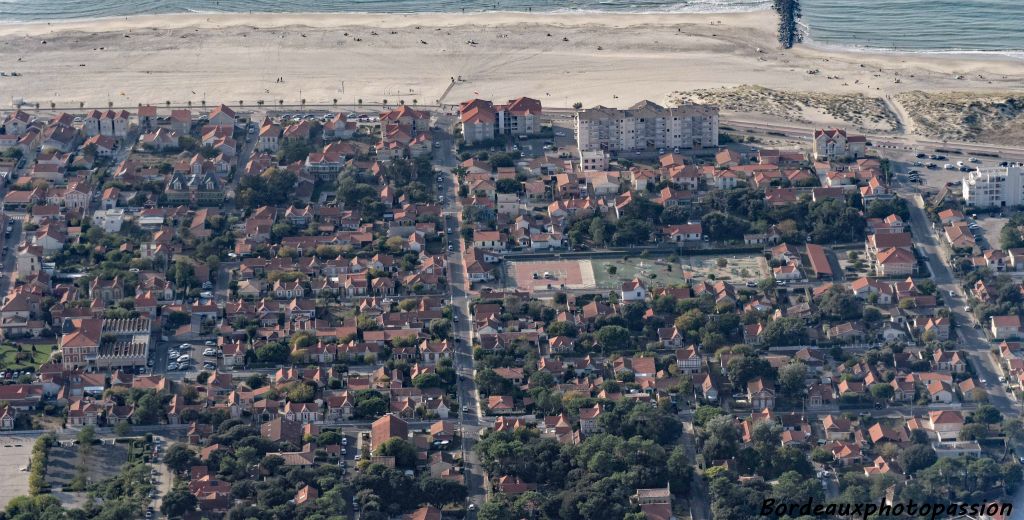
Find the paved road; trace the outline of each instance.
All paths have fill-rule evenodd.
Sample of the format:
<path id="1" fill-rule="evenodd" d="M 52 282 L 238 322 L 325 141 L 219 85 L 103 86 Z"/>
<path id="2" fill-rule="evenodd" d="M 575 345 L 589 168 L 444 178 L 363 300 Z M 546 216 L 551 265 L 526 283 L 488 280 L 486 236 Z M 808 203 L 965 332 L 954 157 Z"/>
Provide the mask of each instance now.
<path id="1" fill-rule="evenodd" d="M 925 255 L 929 270 L 936 285 L 940 296 L 948 307 L 955 325 L 956 341 L 968 355 L 968 361 L 975 371 L 989 395 L 989 401 L 1004 414 L 1015 414 L 1019 412 L 1015 401 L 1010 398 L 998 379 L 1002 372 L 990 353 L 991 345 L 981 330 L 974 328 L 975 320 L 972 314 L 964 310 L 967 303 L 962 287 L 949 266 L 946 252 L 924 211 L 922 198 L 910 189 L 899 189 L 900 196 L 907 200 L 911 215 L 911 224 L 915 244 Z"/>
<path id="2" fill-rule="evenodd" d="M 441 187 L 446 202 L 444 212 L 446 237 L 445 248 L 451 250 L 448 254 L 448 280 L 450 292 L 450 303 L 453 309 L 453 334 L 456 339 L 455 367 L 458 374 L 459 424 L 463 432 L 462 447 L 466 470 L 465 475 L 467 482 L 469 501 L 477 509 L 486 501 L 483 484 L 483 475 L 474 449 L 482 424 L 482 410 L 475 382 L 475 372 L 472 353 L 473 330 L 470 309 L 470 288 L 465 269 L 464 249 L 461 238 L 461 223 L 462 205 L 457 195 L 458 181 L 450 171 L 458 164 L 450 134 L 438 132 L 434 138 L 440 145 L 435 151 L 435 163 L 443 173 Z M 448 121 L 439 121 L 438 126 L 445 129 Z M 469 518 L 475 518 L 475 512 L 469 512 Z"/>
<path id="3" fill-rule="evenodd" d="M 21 240 L 21 236 L 23 223 L 20 218 L 12 218 L 12 214 L 8 214 L 7 222 L 12 227 L 12 231 L 9 237 L 4 234 L 3 248 L 0 252 L 0 273 L 2 273 L 2 278 L 0 278 L 0 294 L 6 295 L 16 279 L 17 275 L 16 270 L 16 254 L 18 246 Z"/>
<path id="4" fill-rule="evenodd" d="M 911 150 L 910 149 L 925 151 L 923 149 L 935 150 L 939 148 L 948 149 L 959 149 L 965 152 L 981 152 L 998 153 L 1003 160 L 1024 159 L 1024 148 L 1018 147 L 977 143 L 947 142 L 935 141 L 925 138 L 886 134 L 866 134 L 867 138 L 877 147 Z M 723 118 L 721 124 L 735 129 L 801 139 L 810 140 L 809 128 L 805 125 L 788 125 L 746 121 Z"/>

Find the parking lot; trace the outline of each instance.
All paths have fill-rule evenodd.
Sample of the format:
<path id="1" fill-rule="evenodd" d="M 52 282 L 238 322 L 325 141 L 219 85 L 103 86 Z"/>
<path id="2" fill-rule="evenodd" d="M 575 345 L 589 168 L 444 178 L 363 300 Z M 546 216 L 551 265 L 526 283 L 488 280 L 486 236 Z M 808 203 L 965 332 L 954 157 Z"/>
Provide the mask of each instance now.
<path id="1" fill-rule="evenodd" d="M 219 367 L 222 353 L 220 349 L 213 340 L 191 343 L 187 342 L 179 343 L 169 343 L 162 345 L 166 353 L 166 362 L 157 368 L 166 372 L 181 371 L 213 371 Z"/>
<path id="2" fill-rule="evenodd" d="M 974 235 L 978 238 L 978 243 L 984 245 L 990 248 L 1000 248 L 1000 236 L 1002 228 L 1005 226 L 1009 219 L 1005 217 L 986 217 L 980 215 L 974 220 L 980 228 L 979 232 Z"/>
<path id="3" fill-rule="evenodd" d="M 1004 160 L 997 158 L 972 156 L 968 153 L 943 153 L 927 154 L 891 153 L 882 154 L 902 163 L 897 166 L 896 171 L 905 175 L 900 175 L 901 180 L 918 183 L 918 180 L 911 177 L 909 172 L 917 172 L 920 185 L 930 188 L 939 189 L 951 183 L 959 183 L 971 171 L 978 168 L 998 167 Z M 960 190 L 956 187 L 951 187 L 955 192 Z"/>
<path id="4" fill-rule="evenodd" d="M 0 487 L 0 508 L 4 508 L 11 499 L 28 493 L 28 484 L 29 472 L 22 470 L 28 467 L 32 449 L 39 435 L 2 435 L 0 439 Z"/>

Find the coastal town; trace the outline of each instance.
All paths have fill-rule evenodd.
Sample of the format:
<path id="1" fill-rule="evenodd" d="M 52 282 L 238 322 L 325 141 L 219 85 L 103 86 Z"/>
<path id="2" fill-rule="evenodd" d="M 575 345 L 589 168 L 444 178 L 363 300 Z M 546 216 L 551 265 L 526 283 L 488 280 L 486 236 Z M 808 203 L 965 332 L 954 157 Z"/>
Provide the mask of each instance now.
<path id="1" fill-rule="evenodd" d="M 1024 213 L 1024 150 L 1011 147 L 901 140 L 837 127 L 754 125 L 730 121 L 713 104 L 634 101 L 617 106 L 555 107 L 527 96 L 427 106 L 410 101 L 347 105 L 155 104 L 64 111 L 30 106 L 0 110 L 0 245 L 0 423 L 3 518 L 568 519 L 737 519 L 762 517 L 762 503 L 957 503 L 981 505 L 976 519 L 1002 519 L 1024 477 Z"/>

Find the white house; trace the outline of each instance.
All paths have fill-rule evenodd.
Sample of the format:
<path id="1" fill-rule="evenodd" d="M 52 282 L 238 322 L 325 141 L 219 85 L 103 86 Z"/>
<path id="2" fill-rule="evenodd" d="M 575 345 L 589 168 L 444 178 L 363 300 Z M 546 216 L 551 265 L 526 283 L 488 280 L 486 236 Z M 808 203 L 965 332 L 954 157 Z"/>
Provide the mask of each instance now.
<path id="1" fill-rule="evenodd" d="M 641 301 L 645 300 L 647 296 L 647 292 L 641 280 L 634 278 L 633 280 L 626 282 L 621 285 L 620 297 L 621 301 Z"/>
<path id="2" fill-rule="evenodd" d="M 866 138 L 861 135 L 848 135 L 845 129 L 815 129 L 813 137 L 813 154 L 815 160 L 857 159 L 864 156 L 866 144 Z"/>
<path id="3" fill-rule="evenodd" d="M 125 210 L 122 208 L 114 208 L 110 209 L 96 210 L 93 215 L 92 224 L 98 226 L 107 233 L 118 233 L 121 229 L 123 223 L 125 219 Z"/>

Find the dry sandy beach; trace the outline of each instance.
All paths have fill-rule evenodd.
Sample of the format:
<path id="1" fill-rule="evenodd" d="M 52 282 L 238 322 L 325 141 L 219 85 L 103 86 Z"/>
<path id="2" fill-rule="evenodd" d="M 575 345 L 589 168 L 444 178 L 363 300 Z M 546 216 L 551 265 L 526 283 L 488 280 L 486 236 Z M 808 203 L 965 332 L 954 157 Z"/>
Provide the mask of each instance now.
<path id="1" fill-rule="evenodd" d="M 6 108 L 12 99 L 61 107 L 152 104 L 216 103 L 300 103 L 319 104 L 394 101 L 425 104 L 454 103 L 476 96 L 498 99 L 527 95 L 541 99 L 547 106 L 594 105 L 624 106 L 644 98 L 666 103 L 674 91 L 747 85 L 802 92 L 861 93 L 880 98 L 910 90 L 996 92 L 1019 88 L 1024 82 L 1024 62 L 993 57 L 870 53 L 802 47 L 783 52 L 775 42 L 776 18 L 769 12 L 702 15 L 545 14 L 507 13 L 401 15 L 347 14 L 161 15 L 73 22 L 0 25 L 0 71 L 21 73 L 20 77 L 0 77 L 0 106 Z"/>

